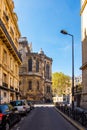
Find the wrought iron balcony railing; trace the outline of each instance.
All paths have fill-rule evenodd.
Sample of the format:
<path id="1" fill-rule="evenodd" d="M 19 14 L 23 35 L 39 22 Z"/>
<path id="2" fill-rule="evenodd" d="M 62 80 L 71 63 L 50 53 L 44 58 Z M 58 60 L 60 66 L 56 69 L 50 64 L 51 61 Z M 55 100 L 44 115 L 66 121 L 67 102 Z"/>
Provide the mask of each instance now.
<path id="1" fill-rule="evenodd" d="M 3 87 L 4 87 L 8 88 L 8 84 L 4 82 L 3 83 Z"/>

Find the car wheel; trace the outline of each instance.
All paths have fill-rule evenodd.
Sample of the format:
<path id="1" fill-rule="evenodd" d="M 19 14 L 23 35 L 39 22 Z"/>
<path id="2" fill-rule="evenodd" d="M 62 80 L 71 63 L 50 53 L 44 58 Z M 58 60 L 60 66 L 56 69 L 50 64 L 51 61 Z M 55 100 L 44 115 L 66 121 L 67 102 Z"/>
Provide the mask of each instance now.
<path id="1" fill-rule="evenodd" d="M 9 130 L 10 128 L 9 123 L 6 123 L 5 128 L 5 130 Z"/>

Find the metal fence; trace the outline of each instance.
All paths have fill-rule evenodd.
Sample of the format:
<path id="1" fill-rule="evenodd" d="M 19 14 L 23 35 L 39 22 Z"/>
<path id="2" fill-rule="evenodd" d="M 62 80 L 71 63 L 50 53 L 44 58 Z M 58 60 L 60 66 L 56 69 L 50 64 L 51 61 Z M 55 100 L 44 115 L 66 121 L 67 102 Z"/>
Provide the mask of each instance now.
<path id="1" fill-rule="evenodd" d="M 72 106 L 68 106 L 65 104 L 56 103 L 55 105 L 57 109 L 58 109 L 68 116 L 69 117 L 73 119 L 74 120 L 75 120 L 81 124 L 81 125 L 86 126 L 87 126 L 87 110 L 85 110 L 79 107 L 75 107 L 73 111 L 71 107 Z"/>

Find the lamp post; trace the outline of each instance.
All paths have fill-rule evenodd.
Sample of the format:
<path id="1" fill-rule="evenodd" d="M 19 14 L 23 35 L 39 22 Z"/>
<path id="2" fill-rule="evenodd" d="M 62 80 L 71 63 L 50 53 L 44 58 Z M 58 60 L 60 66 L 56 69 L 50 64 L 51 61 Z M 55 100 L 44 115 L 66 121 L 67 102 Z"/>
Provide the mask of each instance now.
<path id="1" fill-rule="evenodd" d="M 71 33 L 70 35 L 66 30 L 61 30 L 60 33 L 71 36 L 72 38 L 72 110 L 74 110 L 74 37 Z"/>

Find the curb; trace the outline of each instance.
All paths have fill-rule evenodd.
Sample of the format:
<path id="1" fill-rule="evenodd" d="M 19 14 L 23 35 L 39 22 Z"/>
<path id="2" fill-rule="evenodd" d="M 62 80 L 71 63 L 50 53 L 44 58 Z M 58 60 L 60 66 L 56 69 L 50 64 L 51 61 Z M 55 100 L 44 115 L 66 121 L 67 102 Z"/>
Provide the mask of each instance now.
<path id="1" fill-rule="evenodd" d="M 79 124 L 74 121 L 74 120 L 70 118 L 59 110 L 55 107 L 56 111 L 57 111 L 66 119 L 79 130 L 86 130 L 86 128 L 85 128 Z"/>

